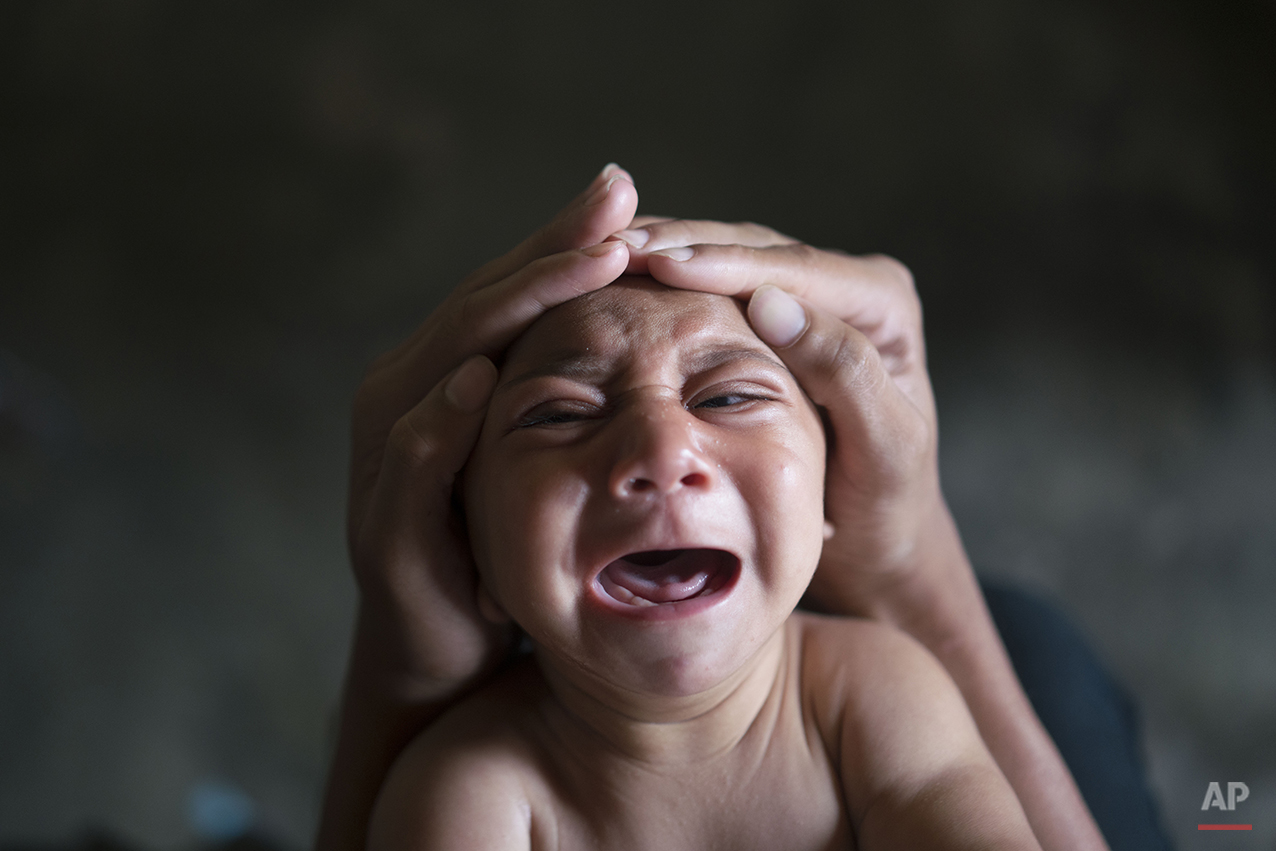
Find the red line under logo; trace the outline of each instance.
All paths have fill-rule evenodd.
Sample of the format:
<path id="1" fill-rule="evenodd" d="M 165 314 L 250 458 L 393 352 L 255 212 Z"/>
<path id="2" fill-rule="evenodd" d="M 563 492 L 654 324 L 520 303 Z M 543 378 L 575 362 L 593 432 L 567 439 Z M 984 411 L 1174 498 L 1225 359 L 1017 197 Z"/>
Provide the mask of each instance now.
<path id="1" fill-rule="evenodd" d="M 1198 830 L 1252 830 L 1252 824 L 1198 824 Z"/>

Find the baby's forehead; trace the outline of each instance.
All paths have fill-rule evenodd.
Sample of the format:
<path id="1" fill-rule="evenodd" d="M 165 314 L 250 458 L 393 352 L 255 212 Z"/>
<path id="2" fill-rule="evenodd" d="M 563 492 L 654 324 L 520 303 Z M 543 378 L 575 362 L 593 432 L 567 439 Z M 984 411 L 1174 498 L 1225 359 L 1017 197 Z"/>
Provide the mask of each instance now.
<path id="1" fill-rule="evenodd" d="M 513 344 L 503 361 L 502 374 L 538 369 L 547 363 L 581 353 L 601 357 L 621 346 L 629 357 L 662 354 L 676 348 L 693 353 L 701 349 L 708 351 L 719 350 L 754 351 L 779 364 L 771 350 L 751 331 L 742 303 L 728 296 L 669 288 L 647 277 L 627 276 L 601 289 L 578 297 L 547 311 Z"/>

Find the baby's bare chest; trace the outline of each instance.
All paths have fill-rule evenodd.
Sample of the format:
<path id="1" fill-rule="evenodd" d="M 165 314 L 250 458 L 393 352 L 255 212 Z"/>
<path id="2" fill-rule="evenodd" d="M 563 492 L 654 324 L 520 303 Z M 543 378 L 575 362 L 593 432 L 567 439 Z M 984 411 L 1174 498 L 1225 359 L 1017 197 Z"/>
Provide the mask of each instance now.
<path id="1" fill-rule="evenodd" d="M 804 741 L 772 741 L 764 753 L 744 753 L 705 764 L 684 766 L 681 771 L 667 767 L 597 766 L 595 773 L 559 771 L 535 798 L 532 809 L 532 848 L 571 851 L 575 849 L 652 849 L 656 851 L 681 851 L 685 849 L 757 849 L 794 851 L 854 848 L 840 783 L 822 748 L 809 749 Z"/>

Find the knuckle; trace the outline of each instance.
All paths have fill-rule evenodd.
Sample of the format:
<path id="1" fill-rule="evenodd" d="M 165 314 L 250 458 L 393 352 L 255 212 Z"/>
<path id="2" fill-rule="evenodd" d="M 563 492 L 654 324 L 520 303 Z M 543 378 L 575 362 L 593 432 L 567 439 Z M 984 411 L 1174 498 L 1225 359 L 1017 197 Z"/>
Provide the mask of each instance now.
<path id="1" fill-rule="evenodd" d="M 392 453 L 396 458 L 413 466 L 425 466 L 437 457 L 441 448 L 441 443 L 437 435 L 433 434 L 431 430 L 421 427 L 410 413 L 399 418 L 392 427 L 387 439 L 387 453 Z"/>
<path id="2" fill-rule="evenodd" d="M 474 351 L 485 351 L 487 347 L 479 341 L 489 341 L 502 337 L 512 328 L 522 328 L 544 312 L 565 301 L 595 289 L 598 273 L 596 265 L 598 258 L 587 258 L 579 254 L 572 253 L 547 256 L 531 263 L 516 276 L 512 276 L 500 291 L 494 291 L 481 317 L 475 316 L 469 327 L 484 329 L 484 333 L 474 338 Z"/>
<path id="3" fill-rule="evenodd" d="M 483 304 L 486 288 L 467 293 L 460 298 L 455 308 L 449 312 L 444 321 L 445 334 L 444 339 L 452 341 L 452 350 L 463 357 L 477 350 L 479 340 L 486 336 L 488 313 Z"/>
<path id="4" fill-rule="evenodd" d="M 659 235 L 661 244 L 684 244 L 692 237 L 694 230 L 692 223 L 684 219 L 675 219 L 653 226 L 652 230 Z"/>
<path id="5" fill-rule="evenodd" d="M 910 269 L 903 263 L 894 257 L 883 254 L 869 255 L 869 259 L 884 269 L 895 287 L 916 297 L 916 290 L 914 277 Z"/>
<path id="6" fill-rule="evenodd" d="M 923 311 L 919 293 L 916 288 L 914 276 L 909 268 L 896 258 L 881 253 L 865 258 L 884 271 L 887 286 L 891 289 L 904 310 L 908 326 L 916 334 L 920 332 Z"/>
<path id="7" fill-rule="evenodd" d="M 597 262 L 609 262 L 608 258 L 616 256 L 615 253 L 601 258 L 592 259 L 592 262 L 581 263 L 578 257 L 556 258 L 546 258 L 547 262 L 537 270 L 541 280 L 552 279 L 557 283 L 562 283 L 570 294 L 567 299 L 586 294 L 597 287 L 591 283 L 597 274 L 591 267 Z M 536 300 L 538 308 L 537 314 L 559 304 L 561 296 L 557 296 L 551 301 L 541 297 L 540 293 L 533 290 L 529 293 Z"/>
<path id="8" fill-rule="evenodd" d="M 827 363 L 830 377 L 855 390 L 867 389 L 880 380 L 882 370 L 876 367 L 879 359 L 870 343 L 852 331 L 848 333 L 838 334 L 832 342 Z"/>
<path id="9" fill-rule="evenodd" d="M 817 269 L 825 257 L 825 251 L 805 243 L 791 243 L 784 246 L 784 250 L 798 267 L 804 270 Z"/>
<path id="10" fill-rule="evenodd" d="M 911 462 L 910 466 L 917 467 L 930 457 L 935 438 L 934 428 L 919 414 L 903 418 L 894 428 L 901 456 Z"/>
<path id="11" fill-rule="evenodd" d="M 465 294 L 460 298 L 454 310 L 450 311 L 445 319 L 445 325 L 448 335 L 455 340 L 458 335 L 466 333 L 468 329 L 472 328 L 476 322 L 478 295 L 479 290 Z"/>

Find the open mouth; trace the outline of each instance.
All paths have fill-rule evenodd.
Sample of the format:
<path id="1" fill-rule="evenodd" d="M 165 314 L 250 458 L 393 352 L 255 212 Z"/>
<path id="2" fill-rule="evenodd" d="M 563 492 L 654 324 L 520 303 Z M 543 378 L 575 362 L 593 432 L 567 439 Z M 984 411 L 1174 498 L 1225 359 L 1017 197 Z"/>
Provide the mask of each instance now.
<path id="1" fill-rule="evenodd" d="M 675 549 L 646 551 L 628 554 L 610 563 L 599 575 L 598 582 L 604 592 L 617 602 L 637 606 L 654 606 L 686 601 L 710 595 L 726 586 L 737 572 L 739 564 L 737 557 L 725 551 L 713 549 Z"/>

